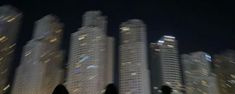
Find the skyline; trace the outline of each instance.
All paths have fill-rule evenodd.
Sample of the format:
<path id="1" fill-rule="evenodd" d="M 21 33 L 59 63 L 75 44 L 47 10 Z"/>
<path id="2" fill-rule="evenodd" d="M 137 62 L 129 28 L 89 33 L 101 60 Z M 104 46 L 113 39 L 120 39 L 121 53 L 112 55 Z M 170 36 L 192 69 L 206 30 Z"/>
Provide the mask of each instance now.
<path id="1" fill-rule="evenodd" d="M 13 0 L 9 1 L 3 1 L 2 4 L 10 4 L 22 11 L 24 15 L 23 19 L 25 19 L 21 28 L 20 32 L 23 32 L 19 35 L 25 38 L 19 37 L 18 47 L 17 52 L 20 53 L 22 47 L 31 37 L 33 29 L 32 23 L 42 17 L 46 15 L 51 13 L 57 15 L 65 25 L 65 31 L 63 43 L 63 48 L 68 49 L 68 42 L 70 33 L 76 32 L 81 25 L 81 16 L 85 11 L 94 10 L 101 10 L 104 14 L 108 16 L 108 34 L 118 38 L 119 28 L 120 23 L 128 19 L 133 18 L 138 18 L 144 21 L 147 25 L 148 42 L 152 42 L 156 41 L 163 35 L 167 34 L 175 36 L 179 42 L 179 47 L 180 53 L 188 53 L 194 51 L 202 50 L 211 54 L 217 53 L 222 50 L 229 49 L 234 49 L 235 45 L 231 42 L 235 39 L 233 32 L 234 28 L 232 22 L 235 18 L 233 18 L 234 13 L 229 12 L 235 9 L 231 7 L 228 2 L 219 7 L 217 6 L 221 3 L 215 1 L 213 2 L 201 2 L 193 1 L 177 3 L 178 2 L 173 2 L 173 3 L 161 1 L 150 2 L 145 2 L 135 1 L 137 2 L 125 1 L 113 2 L 109 1 L 105 2 L 89 0 L 83 1 L 73 1 L 67 2 L 57 1 L 55 5 L 53 5 L 54 1 L 53 0 L 45 2 L 46 1 L 39 1 L 35 0 L 31 1 L 16 1 Z M 120 5 L 124 6 L 121 8 L 118 6 Z M 66 11 L 70 9 L 74 11 Z M 39 6 L 43 4 L 43 7 Z M 216 45 L 219 43 L 221 45 Z"/>
<path id="2" fill-rule="evenodd" d="M 139 94 L 145 93 L 149 94 L 148 73 L 150 63 L 161 63 L 162 75 L 164 83 L 160 85 L 166 85 L 172 87 L 174 93 L 180 93 L 176 88 L 185 88 L 180 83 L 185 76 L 180 74 L 186 67 L 182 68 L 181 60 L 184 59 L 177 56 L 183 53 L 188 53 L 198 51 L 204 52 L 209 54 L 199 56 L 199 58 L 194 58 L 189 62 L 204 60 L 216 60 L 215 58 L 210 59 L 219 52 L 231 48 L 233 49 L 233 35 L 227 36 L 226 35 L 229 31 L 220 37 L 213 39 L 212 37 L 216 36 L 216 33 L 209 33 L 211 31 L 204 32 L 204 34 L 208 33 L 210 35 L 203 35 L 201 30 L 197 32 L 200 36 L 195 35 L 193 31 L 187 33 L 185 32 L 166 32 L 162 34 L 155 32 L 148 31 L 148 26 L 154 26 L 157 18 L 151 20 L 155 21 L 151 24 L 144 24 L 146 20 L 139 18 L 127 18 L 127 21 L 122 21 L 118 24 L 119 28 L 110 28 L 108 25 L 115 26 L 106 22 L 115 22 L 115 19 L 110 21 L 110 16 L 101 10 L 91 11 L 94 9 L 84 12 L 81 20 L 82 24 L 77 27 L 77 32 L 73 32 L 71 28 L 67 28 L 70 32 L 66 32 L 62 34 L 61 29 L 57 28 L 56 24 L 50 23 L 50 20 L 44 20 L 45 24 L 40 20 L 36 19 L 33 23 L 41 26 L 33 26 L 35 32 L 31 35 L 29 31 L 19 33 L 17 45 L 15 61 L 12 62 L 13 71 L 16 71 L 16 76 L 11 78 L 16 78 L 23 73 L 18 73 L 19 70 L 15 70 L 18 65 L 22 60 L 27 60 L 23 57 L 31 56 L 31 50 L 25 52 L 25 47 L 32 41 L 26 40 L 28 37 L 33 36 L 37 40 L 49 45 L 40 47 L 36 46 L 35 47 L 43 50 L 39 50 L 35 49 L 35 51 L 40 58 L 34 60 L 34 58 L 28 60 L 30 61 L 25 65 L 35 65 L 38 59 L 39 65 L 48 65 L 45 77 L 41 75 L 43 79 L 49 77 L 48 80 L 54 77 L 49 74 L 55 71 L 54 66 L 47 62 L 51 61 L 50 63 L 56 62 L 59 64 L 56 60 L 60 60 L 63 64 L 65 68 L 64 71 L 68 70 L 63 78 L 66 78 L 65 83 L 63 82 L 70 92 L 78 93 L 83 91 L 90 94 L 97 92 L 104 92 L 104 88 L 108 83 L 113 82 L 118 85 L 120 93 L 128 93 L 135 92 Z M 155 51 L 159 51 L 160 53 L 157 58 L 157 62 L 148 60 L 152 58 L 151 54 L 148 53 L 153 42 L 158 42 L 160 49 L 154 49 Z M 59 50 L 66 50 L 64 54 L 67 59 L 62 59 L 63 57 L 57 56 L 49 53 L 44 59 L 45 54 L 40 55 L 40 53 L 47 53 L 47 52 Z M 51 16 L 44 16 L 39 18 L 45 19 L 52 16 L 61 20 L 58 24 L 59 27 L 63 27 L 69 26 L 65 23 L 63 23 L 63 18 L 62 18 L 53 12 L 45 15 L 53 15 Z M 24 21 L 29 21 L 27 17 L 22 16 L 22 30 L 24 31 Z M 42 71 L 35 71 L 36 73 L 31 73 L 34 78 L 40 78 L 33 75 L 37 75 L 37 73 L 43 73 Z M 11 16 L 3 16 L 1 21 L 3 22 Z M 82 87 L 83 88 L 88 87 L 92 87 L 92 90 L 86 89 L 77 90 Z M 199 48 L 197 47 L 206 46 L 203 44 L 210 45 L 209 50 L 205 47 Z M 50 56 L 54 56 L 61 59 L 51 60 Z M 181 44 L 180 41 L 190 41 L 190 43 L 185 42 L 186 46 Z M 109 73 L 106 69 L 108 67 L 115 72 Z M 114 63 L 111 64 L 112 60 L 109 56 L 114 55 Z M 75 21 L 79 18 L 74 18 L 71 16 L 71 22 Z M 30 67 L 30 72 L 34 72 L 33 70 L 41 67 L 33 68 Z M 159 40 L 154 40 L 158 36 L 164 36 Z M 235 79 L 234 73 L 227 74 Z M 227 47 L 227 41 L 232 46 Z M 234 63 L 234 61 L 228 59 L 228 62 Z M 27 44 L 23 44 L 23 40 L 27 41 Z M 114 54 L 111 47 L 114 47 L 115 52 Z M 156 74 L 153 70 L 149 73 Z M 58 39 L 64 39 L 60 43 Z M 191 50 L 189 46 L 195 46 Z M 9 85 L 2 89 L 8 88 L 11 86 Z M 24 47 L 23 52 L 19 52 L 22 50 L 22 46 Z M 66 13 L 63 15 L 70 15 L 72 14 Z M 3 33 L 10 31 L 6 29 Z M 194 41 L 187 39 L 191 37 Z M 12 47 L 5 47 L 1 52 L 5 49 Z M 11 19 L 6 21 L 7 22 L 13 21 Z M 217 39 L 219 39 L 223 42 L 218 42 Z M 31 24 L 27 24 L 29 29 Z M 151 33 L 147 37 L 146 33 Z M 63 38 L 59 37 L 59 35 L 63 35 Z M 154 86 L 153 89 L 160 88 Z M 211 26 L 216 24 L 207 24 Z M 225 47 L 222 49 L 217 49 L 221 47 Z M 118 14 L 121 15 L 129 15 L 127 14 Z M 24 10 L 20 12 L 24 14 Z M 114 31 L 118 29 L 118 33 Z M 193 35 L 185 35 L 189 33 Z M 202 69 L 202 75 L 204 72 L 202 67 Z M 50 36 L 50 35 L 55 33 L 55 35 Z M 216 43 L 216 46 L 211 44 Z M 178 73 L 173 73 L 173 70 Z M 216 71 L 216 74 L 221 73 Z M 103 14 L 99 16 L 100 12 Z M 51 31 L 54 33 L 47 33 Z M 110 61 L 109 65 L 106 64 Z M 114 69 L 110 66 L 113 65 Z M 3 23 L 3 29 L 5 24 Z M 171 27 L 166 29 L 172 29 Z M 110 38 L 114 36 L 114 39 Z M 0 72 L 4 74 L 4 71 Z M 229 79 L 225 79 L 227 82 Z M 4 40 L 5 36 L 2 37 Z M 74 12 L 76 11 L 68 10 Z M 197 39 L 199 40 L 195 43 Z M 199 42 L 202 44 L 197 44 Z M 231 81 L 229 83 L 233 84 Z M 111 41 L 115 40 L 115 42 Z M 178 40 L 179 44 L 177 44 Z M 29 79 L 30 85 L 31 83 Z"/>

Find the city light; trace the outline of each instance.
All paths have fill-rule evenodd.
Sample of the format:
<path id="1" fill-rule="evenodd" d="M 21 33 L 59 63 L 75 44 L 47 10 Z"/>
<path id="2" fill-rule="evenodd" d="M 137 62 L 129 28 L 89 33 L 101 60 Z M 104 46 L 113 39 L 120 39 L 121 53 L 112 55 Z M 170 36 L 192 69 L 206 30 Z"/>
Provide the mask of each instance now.
<path id="1" fill-rule="evenodd" d="M 17 2 L 10 0 L 0 6 L 0 94 L 52 94 L 63 89 L 68 94 L 153 94 L 235 94 L 235 59 L 234 36 L 233 31 L 235 27 L 230 23 L 235 21 L 235 14 L 230 12 L 234 10 L 229 4 L 216 4 L 212 2 L 200 1 L 195 4 L 194 9 L 190 9 L 182 10 L 195 3 L 189 1 L 188 3 L 184 2 L 181 4 L 176 3 L 150 2 L 125 1 L 110 2 L 95 1 L 94 4 L 86 4 L 80 1 L 75 2 L 67 1 L 61 5 L 61 1 L 55 1 L 53 6 L 43 6 L 50 4 L 47 1 L 34 3 L 30 2 Z M 216 6 L 221 6 L 218 8 L 213 8 Z"/>

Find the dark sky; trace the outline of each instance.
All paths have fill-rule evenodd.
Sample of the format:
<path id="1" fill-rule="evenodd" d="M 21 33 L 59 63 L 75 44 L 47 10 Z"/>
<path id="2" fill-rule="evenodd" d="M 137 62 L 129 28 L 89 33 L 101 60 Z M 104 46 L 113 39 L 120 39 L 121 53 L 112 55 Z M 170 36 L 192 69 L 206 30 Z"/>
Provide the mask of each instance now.
<path id="1" fill-rule="evenodd" d="M 26 41 L 30 40 L 34 25 L 34 21 L 35 21 L 48 14 L 54 14 L 58 16 L 65 25 L 64 31 L 65 29 L 63 48 L 68 48 L 69 44 L 69 37 L 71 33 L 77 31 L 81 24 L 81 17 L 84 12 L 90 10 L 101 10 L 104 15 L 108 16 L 108 34 L 117 38 L 118 38 L 119 27 L 120 23 L 129 19 L 134 18 L 142 19 L 147 25 L 148 40 L 151 42 L 156 41 L 164 34 L 172 35 L 176 36 L 179 43 L 179 47 L 180 53 L 188 53 L 194 51 L 204 51 L 213 54 L 229 48 L 231 49 L 235 49 L 235 8 L 234 3 L 230 0 L 229 1 L 223 0 L 218 1 L 214 0 L 209 1 L 203 0 L 196 0 L 194 1 L 190 0 L 180 1 L 158 0 L 146 1 L 148 0 L 143 0 L 144 2 L 139 1 L 141 0 L 109 0 L 105 1 L 99 0 L 36 0 L 0 0 L 1 4 L 9 4 L 14 6 L 23 12 L 24 16 L 23 19 L 23 23 L 19 35 L 17 53 L 20 53 L 22 45 L 25 45 Z"/>

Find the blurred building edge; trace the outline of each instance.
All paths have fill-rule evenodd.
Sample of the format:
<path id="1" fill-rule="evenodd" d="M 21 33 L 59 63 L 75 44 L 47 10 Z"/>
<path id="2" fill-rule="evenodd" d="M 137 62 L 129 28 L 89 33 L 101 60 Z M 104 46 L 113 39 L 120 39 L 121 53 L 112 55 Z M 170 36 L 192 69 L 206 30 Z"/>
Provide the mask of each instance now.
<path id="1" fill-rule="evenodd" d="M 13 76 L 11 74 L 13 69 L 12 69 L 11 65 L 12 66 L 15 50 L 17 36 L 19 29 L 20 24 L 21 22 L 22 14 L 15 8 L 9 5 L 3 5 L 5 6 L 0 6 L 0 94 L 2 94 L 9 91 L 10 85 L 10 81 L 9 76 Z"/>
<path id="2" fill-rule="evenodd" d="M 58 18 L 51 15 L 47 15 L 35 23 L 35 27 L 34 34 L 33 38 L 24 46 L 22 54 L 21 62 L 16 71 L 15 77 L 13 85 L 12 94 L 51 94 L 54 88 L 60 83 L 62 83 L 64 70 L 63 70 L 62 66 L 63 60 L 63 52 L 60 48 L 60 46 L 63 30 L 63 26 L 58 20 L 54 20 Z"/>
<path id="3" fill-rule="evenodd" d="M 56 87 L 53 92 L 52 94 L 69 94 L 69 93 L 64 85 L 60 84 L 57 86 Z"/>
<path id="4" fill-rule="evenodd" d="M 116 86 L 113 84 L 109 84 L 106 86 L 106 90 L 104 94 L 118 94 L 118 90 Z"/>
<path id="5" fill-rule="evenodd" d="M 219 94 L 235 94 L 235 51 L 233 50 L 227 50 L 219 54 L 215 55 L 213 60 L 214 70 L 215 74 L 217 74 L 217 79 L 219 91 Z"/>
<path id="6" fill-rule="evenodd" d="M 200 52 L 195 52 L 188 54 L 186 54 L 182 55 L 182 61 L 184 77 L 185 87 L 187 94 L 219 94 L 218 91 L 216 80 L 216 75 L 212 73 L 211 68 L 211 63 L 212 59 L 210 55 L 204 52 L 198 51 Z"/>

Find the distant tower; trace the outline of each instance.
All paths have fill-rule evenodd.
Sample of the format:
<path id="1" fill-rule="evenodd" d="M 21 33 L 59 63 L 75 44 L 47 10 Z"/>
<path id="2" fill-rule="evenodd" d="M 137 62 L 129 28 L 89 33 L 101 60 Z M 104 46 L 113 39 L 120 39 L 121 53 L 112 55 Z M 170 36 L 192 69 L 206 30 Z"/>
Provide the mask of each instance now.
<path id="1" fill-rule="evenodd" d="M 129 20 L 126 22 L 122 23 L 120 28 L 121 28 L 120 34 L 121 36 L 120 41 L 121 39 L 120 48 L 120 69 L 119 67 L 120 75 L 119 74 L 120 78 L 119 84 L 120 88 L 120 94 L 150 94 L 149 81 L 149 73 L 147 65 L 147 51 L 146 42 L 147 44 L 146 37 L 146 30 L 145 25 L 141 20 L 135 19 L 131 19 L 133 20 Z"/>
<path id="2" fill-rule="evenodd" d="M 32 39 L 25 45 L 23 50 L 21 63 L 17 69 L 15 79 L 14 81 L 12 94 L 52 94 L 52 93 L 54 89 L 58 84 L 62 83 L 63 71 L 62 67 L 63 55 L 62 51 L 60 50 L 60 46 L 62 34 L 62 30 L 63 26 L 56 17 L 55 17 L 51 15 L 47 15 L 41 19 L 36 22 L 34 35 Z"/>
<path id="3" fill-rule="evenodd" d="M 161 69 L 160 54 L 160 45 L 157 44 L 159 43 L 151 43 L 150 45 L 149 56 L 149 60 L 150 76 L 151 92 L 151 94 L 162 94 L 161 91 L 161 87 L 163 86 L 162 84 L 161 73 L 162 75 Z"/>
<path id="4" fill-rule="evenodd" d="M 215 66 L 215 72 L 217 75 L 218 86 L 219 90 L 219 94 L 235 94 L 235 51 L 233 50 L 227 50 L 220 54 L 215 55 L 214 58 L 214 62 L 213 62 Z"/>
<path id="5" fill-rule="evenodd" d="M 112 52 L 110 53 L 112 49 L 111 43 L 113 39 L 107 38 L 106 33 L 106 17 L 101 15 L 101 11 L 87 11 L 83 16 L 83 26 L 76 32 L 72 34 L 72 36 L 70 46 L 70 50 L 68 66 L 67 80 L 65 84 L 71 94 L 100 94 L 104 92 L 105 92 L 105 87 L 107 83 L 110 83 L 107 81 L 113 82 L 108 79 L 112 79 L 112 77 L 106 77 L 109 76 L 107 75 L 112 76 L 112 72 L 108 72 L 109 69 L 113 70 L 112 69 L 113 61 L 111 57 L 112 57 Z M 108 49 L 111 48 L 111 50 Z"/>
<path id="6" fill-rule="evenodd" d="M 165 35 L 159 40 L 157 44 L 158 44 L 159 48 L 159 56 L 160 64 L 159 64 L 161 69 L 161 73 L 160 77 L 162 85 L 166 85 L 171 87 L 173 90 L 173 94 L 181 94 L 182 81 L 182 77 L 180 67 L 178 56 L 178 51 L 177 42 L 175 38 L 176 37 L 171 36 L 167 36 Z M 158 63 L 157 61 L 156 63 Z M 158 86 L 157 88 L 159 88 Z"/>
<path id="7" fill-rule="evenodd" d="M 17 35 L 20 23 L 21 17 L 22 16 L 21 13 L 18 12 L 18 10 L 10 6 L 1 6 L 0 9 L 0 94 L 2 94 L 7 91 L 10 86 L 9 79 L 9 74 L 11 70 L 11 64 L 14 56 L 14 52 L 15 48 Z"/>
<path id="8" fill-rule="evenodd" d="M 186 92 L 188 94 L 218 94 L 217 89 L 216 83 L 215 76 L 212 75 L 211 70 L 211 56 L 208 54 L 204 52 L 195 52 L 188 55 L 186 54 L 182 55 L 182 63 L 184 71 L 183 70 L 184 75 L 184 79 Z"/>

